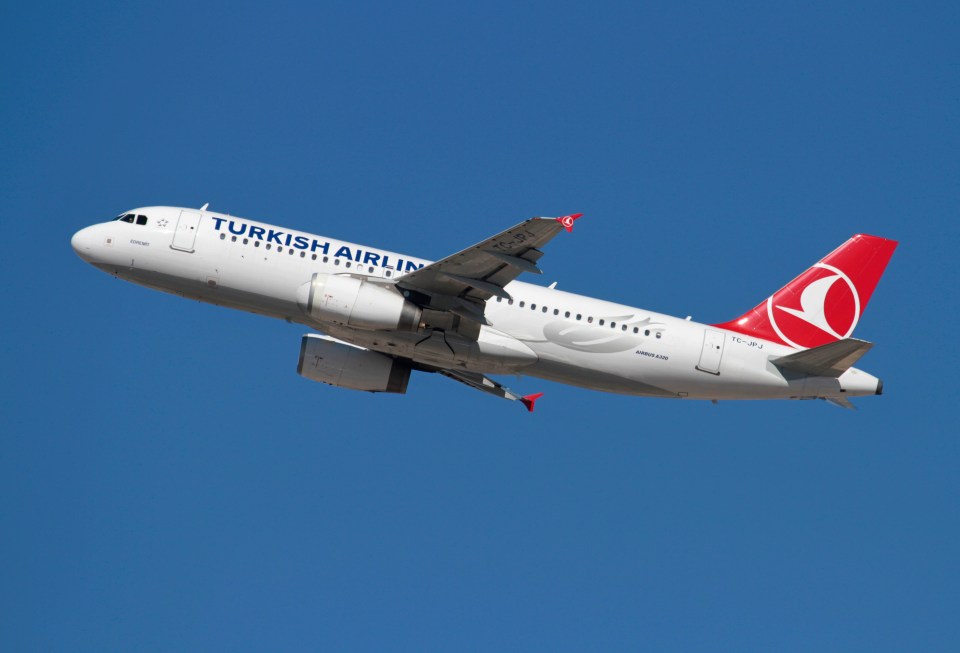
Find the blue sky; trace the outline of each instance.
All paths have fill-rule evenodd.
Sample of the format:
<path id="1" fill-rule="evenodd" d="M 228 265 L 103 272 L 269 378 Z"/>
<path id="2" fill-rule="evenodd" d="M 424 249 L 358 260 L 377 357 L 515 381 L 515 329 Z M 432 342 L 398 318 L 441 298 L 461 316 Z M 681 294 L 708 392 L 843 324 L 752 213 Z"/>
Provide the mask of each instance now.
<path id="1" fill-rule="evenodd" d="M 565 3 L 38 3 L 10 4 L 0 22 L 0 181 L 6 254 L 0 260 L 9 300 L 4 322 L 0 474 L 0 646 L 4 650 L 344 650 L 956 651 L 960 645 L 960 492 L 955 387 L 957 292 L 960 14 L 955 3 L 634 3 L 593 5 Z M 736 317 L 856 231 L 902 241 L 856 332 L 876 344 L 861 366 L 884 379 L 886 392 L 847 412 L 819 402 L 701 403 L 618 397 L 530 379 L 508 380 L 517 390 L 546 393 L 534 415 L 431 374 L 414 376 L 407 396 L 368 395 L 311 383 L 295 375 L 301 327 L 174 298 L 110 278 L 77 259 L 68 245 L 73 231 L 136 206 L 205 204 L 216 210 L 429 258 L 440 258 L 533 215 L 585 212 L 574 233 L 551 242 L 538 282 L 706 322 Z"/>

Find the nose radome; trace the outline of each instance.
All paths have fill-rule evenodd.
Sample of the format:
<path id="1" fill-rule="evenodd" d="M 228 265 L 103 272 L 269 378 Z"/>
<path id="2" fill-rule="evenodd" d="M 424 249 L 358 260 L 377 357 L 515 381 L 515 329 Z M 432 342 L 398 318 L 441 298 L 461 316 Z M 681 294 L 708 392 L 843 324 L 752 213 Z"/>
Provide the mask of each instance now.
<path id="1" fill-rule="evenodd" d="M 76 232 L 71 239 L 71 245 L 76 254 L 85 261 L 89 261 L 92 254 L 93 237 L 91 233 L 91 228 L 87 227 Z"/>

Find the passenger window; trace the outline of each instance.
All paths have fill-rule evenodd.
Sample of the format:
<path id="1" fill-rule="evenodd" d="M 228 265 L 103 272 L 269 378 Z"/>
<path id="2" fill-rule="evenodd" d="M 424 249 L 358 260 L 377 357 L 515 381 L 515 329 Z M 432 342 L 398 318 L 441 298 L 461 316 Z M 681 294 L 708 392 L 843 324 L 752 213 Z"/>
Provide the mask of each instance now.
<path id="1" fill-rule="evenodd" d="M 226 234 L 222 233 L 220 235 L 220 239 L 223 240 L 225 240 L 226 236 Z"/>
<path id="2" fill-rule="evenodd" d="M 547 313 L 548 311 L 548 307 L 543 306 L 542 311 L 543 313 Z"/>
<path id="3" fill-rule="evenodd" d="M 371 274 L 375 273 L 374 272 L 374 268 L 375 267 L 371 266 L 368 268 L 368 272 Z"/>
<path id="4" fill-rule="evenodd" d="M 329 259 L 327 258 L 329 257 L 325 256 L 323 258 L 323 263 L 327 263 Z M 316 257 L 316 255 L 314 255 L 314 260 Z"/>
<path id="5" fill-rule="evenodd" d="M 626 332 L 628 328 L 628 325 L 625 324 L 621 326 L 622 330 L 622 331 Z"/>
<path id="6" fill-rule="evenodd" d="M 278 246 L 277 251 L 278 253 L 282 253 L 283 249 L 282 247 Z"/>
<path id="7" fill-rule="evenodd" d="M 644 333 L 645 336 L 649 336 L 650 334 L 650 330 L 645 330 Z"/>
<path id="8" fill-rule="evenodd" d="M 569 311 L 566 311 L 564 315 L 565 315 L 565 318 L 570 318 L 571 314 Z"/>
<path id="9" fill-rule="evenodd" d="M 136 219 L 137 220 L 136 224 L 139 225 L 146 225 L 147 223 L 147 217 L 143 215 L 138 215 Z"/>
<path id="10" fill-rule="evenodd" d="M 340 265 L 340 260 L 339 258 L 335 258 L 334 261 L 334 265 Z"/>
<path id="11" fill-rule="evenodd" d="M 634 327 L 633 332 L 634 333 L 636 334 L 639 333 L 639 329 L 638 327 Z"/>
<path id="12" fill-rule="evenodd" d="M 259 247 L 260 245 L 260 241 L 258 240 L 253 242 L 255 247 Z"/>
<path id="13" fill-rule="evenodd" d="M 604 325 L 604 319 L 600 319 L 599 321 L 599 325 L 601 326 Z"/>
<path id="14" fill-rule="evenodd" d="M 271 243 L 267 243 L 265 246 L 266 249 L 269 250 L 272 248 L 272 244 Z"/>
<path id="15" fill-rule="evenodd" d="M 514 300 L 511 298 L 512 299 L 508 299 L 508 305 L 512 305 L 514 304 Z"/>
<path id="16" fill-rule="evenodd" d="M 616 323 L 615 322 L 611 322 L 610 324 L 611 328 L 615 328 L 616 327 Z"/>
<path id="17" fill-rule="evenodd" d="M 553 313 L 555 316 L 560 314 L 558 309 L 554 309 Z"/>
<path id="18" fill-rule="evenodd" d="M 662 336 L 662 332 L 658 332 L 660 331 L 656 332 L 655 336 L 657 339 L 661 339 Z"/>
<path id="19" fill-rule="evenodd" d="M 392 271 L 388 270 L 386 272 L 386 277 L 388 277 L 388 278 L 392 276 Z"/>
<path id="20" fill-rule="evenodd" d="M 350 268 L 351 266 L 351 261 L 347 261 L 345 264 L 345 267 Z"/>
<path id="21" fill-rule="evenodd" d="M 576 316 L 576 320 L 578 320 L 578 321 L 582 319 L 582 314 L 577 314 Z"/>
<path id="22" fill-rule="evenodd" d="M 525 302 L 524 301 L 520 301 L 519 303 L 519 307 L 523 308 L 525 306 Z"/>
<path id="23" fill-rule="evenodd" d="M 237 242 L 237 238 L 236 236 L 232 236 L 231 239 L 232 242 Z"/>
<path id="24" fill-rule="evenodd" d="M 592 323 L 593 321 L 593 317 L 591 316 L 587 318 L 588 323 Z"/>
<path id="25" fill-rule="evenodd" d="M 301 258 L 305 258 L 306 254 L 306 252 L 305 251 L 301 251 L 300 256 Z"/>
<path id="26" fill-rule="evenodd" d="M 496 300 L 498 304 L 499 303 L 502 302 L 502 297 L 500 297 L 498 296 Z"/>
<path id="27" fill-rule="evenodd" d="M 531 310 L 536 310 L 536 304 L 530 304 Z"/>

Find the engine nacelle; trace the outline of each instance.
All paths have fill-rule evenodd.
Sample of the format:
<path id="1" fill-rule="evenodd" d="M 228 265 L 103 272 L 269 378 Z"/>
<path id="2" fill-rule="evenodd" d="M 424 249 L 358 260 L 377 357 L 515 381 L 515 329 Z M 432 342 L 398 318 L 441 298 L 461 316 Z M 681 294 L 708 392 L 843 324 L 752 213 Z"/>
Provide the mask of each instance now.
<path id="1" fill-rule="evenodd" d="M 404 361 L 395 359 L 380 353 L 336 342 L 314 335 L 305 335 L 302 340 L 297 372 L 303 377 L 335 386 L 364 391 L 405 394 L 411 371 L 410 365 Z"/>
<path id="2" fill-rule="evenodd" d="M 297 290 L 298 305 L 305 314 L 322 322 L 365 329 L 379 330 L 418 331 L 422 313 L 421 309 L 403 297 L 394 288 L 368 282 L 349 276 L 317 273 Z"/>

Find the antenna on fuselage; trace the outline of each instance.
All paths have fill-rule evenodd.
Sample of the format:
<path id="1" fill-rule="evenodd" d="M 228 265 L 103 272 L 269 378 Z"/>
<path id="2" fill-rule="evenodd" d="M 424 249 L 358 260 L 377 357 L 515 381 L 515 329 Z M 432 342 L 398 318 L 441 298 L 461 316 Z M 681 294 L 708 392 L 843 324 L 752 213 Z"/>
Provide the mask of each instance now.
<path id="1" fill-rule="evenodd" d="M 210 203 L 206 203 L 201 206 L 199 210 L 202 211 L 208 210 L 207 209 Z"/>

